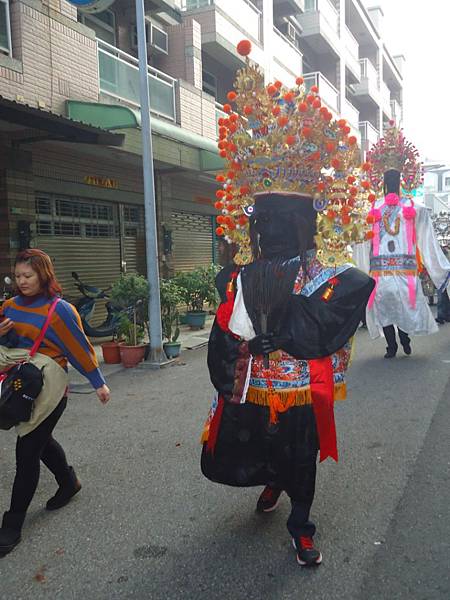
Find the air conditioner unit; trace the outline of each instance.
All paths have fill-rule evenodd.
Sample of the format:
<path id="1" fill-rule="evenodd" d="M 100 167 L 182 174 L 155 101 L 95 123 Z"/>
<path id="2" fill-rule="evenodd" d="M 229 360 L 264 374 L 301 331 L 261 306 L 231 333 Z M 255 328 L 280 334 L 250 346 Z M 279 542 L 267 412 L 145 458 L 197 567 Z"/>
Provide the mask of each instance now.
<path id="1" fill-rule="evenodd" d="M 151 36 L 150 41 L 151 47 L 159 52 L 168 55 L 168 36 L 167 32 L 151 23 Z"/>

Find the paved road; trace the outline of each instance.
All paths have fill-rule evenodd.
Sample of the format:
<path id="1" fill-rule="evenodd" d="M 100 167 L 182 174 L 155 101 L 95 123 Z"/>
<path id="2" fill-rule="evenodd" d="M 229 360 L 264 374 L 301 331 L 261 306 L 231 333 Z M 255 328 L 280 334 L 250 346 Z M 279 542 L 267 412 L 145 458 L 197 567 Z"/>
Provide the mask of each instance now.
<path id="1" fill-rule="evenodd" d="M 232 600 L 369 600 L 450 600 L 449 561 L 450 517 L 449 430 L 450 325 L 444 326 L 435 336 L 414 340 L 412 357 L 382 360 L 383 342 L 370 342 L 365 331 L 358 332 L 356 354 L 349 376 L 350 399 L 336 409 L 341 458 L 338 465 L 328 461 L 320 466 L 313 515 L 318 527 L 317 541 L 324 555 L 323 565 L 314 571 L 298 568 L 285 526 L 289 506 L 286 497 L 277 512 L 261 516 L 253 512 L 259 489 L 233 489 L 211 484 L 200 475 L 198 438 L 209 404 L 210 390 L 204 365 L 205 349 L 184 353 L 185 364 L 157 372 L 140 370 L 113 376 L 110 381 L 115 396 L 108 408 L 101 407 L 92 395 L 74 395 L 57 432 L 82 480 L 84 489 L 70 505 L 54 515 L 41 509 L 56 487 L 45 469 L 24 530 L 24 541 L 12 554 L 0 561 L 0 600 L 57 599 L 112 600 L 134 598 L 145 600 L 196 600 L 200 598 Z M 13 434 L 0 431 L 0 506 L 6 507 L 13 476 Z"/>

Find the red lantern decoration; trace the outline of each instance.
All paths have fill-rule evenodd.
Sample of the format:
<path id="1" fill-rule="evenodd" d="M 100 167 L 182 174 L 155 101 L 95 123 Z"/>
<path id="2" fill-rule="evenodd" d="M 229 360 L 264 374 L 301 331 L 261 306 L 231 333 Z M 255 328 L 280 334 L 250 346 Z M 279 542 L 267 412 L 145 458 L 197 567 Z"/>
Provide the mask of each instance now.
<path id="1" fill-rule="evenodd" d="M 246 39 L 240 41 L 237 45 L 237 52 L 242 56 L 247 56 L 251 53 L 252 47 L 252 45 L 250 41 Z"/>

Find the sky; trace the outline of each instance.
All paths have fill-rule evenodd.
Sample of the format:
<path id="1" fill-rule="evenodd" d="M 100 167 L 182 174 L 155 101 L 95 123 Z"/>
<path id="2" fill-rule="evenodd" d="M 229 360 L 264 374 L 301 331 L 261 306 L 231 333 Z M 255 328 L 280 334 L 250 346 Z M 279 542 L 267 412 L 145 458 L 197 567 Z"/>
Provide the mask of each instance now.
<path id="1" fill-rule="evenodd" d="M 422 160 L 429 159 L 436 160 L 450 164 L 450 0 L 364 0 L 366 6 L 381 6 L 384 13 L 384 37 L 386 45 L 391 55 L 404 54 L 406 61 L 403 75 L 404 85 L 403 101 L 404 111 L 403 127 L 406 138 L 418 148 Z"/>

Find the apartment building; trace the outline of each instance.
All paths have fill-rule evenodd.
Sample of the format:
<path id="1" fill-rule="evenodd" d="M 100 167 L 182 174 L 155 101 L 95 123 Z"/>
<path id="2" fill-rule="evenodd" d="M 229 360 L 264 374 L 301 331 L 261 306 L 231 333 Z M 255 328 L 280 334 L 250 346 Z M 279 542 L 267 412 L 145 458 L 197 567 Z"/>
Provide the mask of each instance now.
<path id="1" fill-rule="evenodd" d="M 420 192 L 424 195 L 418 199 L 423 201 L 426 207 L 430 210 L 431 214 L 435 216 L 445 214 L 445 219 L 440 220 L 446 222 L 446 228 L 450 229 L 448 221 L 450 214 L 450 165 L 446 164 L 445 161 L 440 162 L 432 161 L 425 161 L 424 166 L 425 172 L 424 185 Z M 437 226 L 437 233 L 439 233 L 439 229 Z"/>
<path id="2" fill-rule="evenodd" d="M 55 259 L 58 274 L 70 292 L 70 272 L 76 270 L 91 283 L 108 285 L 123 270 L 145 271 L 142 168 L 135 8 L 132 0 L 116 0 L 104 12 L 84 13 L 65 0 L 0 0 L 0 272 L 7 272 L 16 249 L 30 242 L 48 251 Z M 366 9 L 360 0 L 146 0 L 148 61 L 161 270 L 164 275 L 216 260 L 214 199 L 215 173 L 222 165 L 216 149 L 217 119 L 242 59 L 234 48 L 244 36 L 253 42 L 252 58 L 263 67 L 267 81 L 279 79 L 289 86 L 302 73 L 307 86 L 318 85 L 323 100 L 335 114 L 346 118 L 365 149 L 377 140 L 385 122 L 393 117 L 399 123 L 402 112 L 402 56 L 392 57 L 384 43 L 382 33 L 383 13 L 379 7 Z"/>

